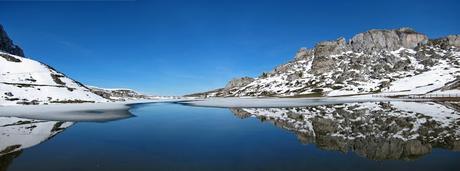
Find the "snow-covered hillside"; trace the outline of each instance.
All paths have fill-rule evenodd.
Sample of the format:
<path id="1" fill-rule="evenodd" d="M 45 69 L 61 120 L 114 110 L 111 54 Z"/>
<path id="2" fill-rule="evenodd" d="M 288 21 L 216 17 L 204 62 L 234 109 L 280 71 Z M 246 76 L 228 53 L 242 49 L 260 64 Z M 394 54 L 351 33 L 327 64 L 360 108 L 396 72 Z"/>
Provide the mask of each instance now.
<path id="1" fill-rule="evenodd" d="M 109 101 L 91 92 L 82 84 L 67 77 L 63 74 L 44 64 L 37 61 L 3 52 L 0 52 L 0 105 L 33 104 L 62 103 L 100 102 L 106 102 Z"/>
<path id="2" fill-rule="evenodd" d="M 458 84 L 460 75 L 460 35 L 453 35 L 437 39 L 429 39 L 424 35 L 409 28 L 402 28 L 395 30 L 372 30 L 355 35 L 348 43 L 343 37 L 333 41 L 320 42 L 312 49 L 303 48 L 299 50 L 292 61 L 277 67 L 272 71 L 265 73 L 254 79 L 241 79 L 238 85 L 234 83 L 238 80 L 232 80 L 232 85 L 216 91 L 209 92 L 204 96 L 335 96 L 372 93 L 413 94 L 424 94 L 442 90 L 447 86 L 454 84 Z"/>

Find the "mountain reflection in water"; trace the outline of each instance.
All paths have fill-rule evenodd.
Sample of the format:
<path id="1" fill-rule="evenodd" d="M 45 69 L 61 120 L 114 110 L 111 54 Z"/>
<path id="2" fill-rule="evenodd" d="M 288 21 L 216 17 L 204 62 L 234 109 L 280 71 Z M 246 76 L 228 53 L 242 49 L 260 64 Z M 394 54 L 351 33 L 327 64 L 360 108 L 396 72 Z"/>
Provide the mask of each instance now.
<path id="1" fill-rule="evenodd" d="M 431 153 L 433 148 L 441 148 L 456 151 L 460 151 L 460 104 L 450 103 L 437 103 L 429 102 L 425 103 L 411 102 L 369 102 L 365 103 L 355 103 L 336 105 L 329 105 L 309 107 L 287 108 L 234 108 L 230 109 L 238 118 L 245 118 L 254 116 L 264 122 L 269 121 L 278 127 L 294 132 L 302 144 L 315 144 L 318 148 L 326 150 L 334 150 L 344 152 L 352 151 L 363 157 L 374 160 L 412 160 Z"/>
<path id="2" fill-rule="evenodd" d="M 93 111 L 89 110 L 59 113 L 51 113 L 43 115 L 35 115 L 32 113 L 22 115 L 26 118 L 10 117 L 0 117 L 0 171 L 5 171 L 14 159 L 20 155 L 23 149 L 29 148 L 37 145 L 53 137 L 71 126 L 77 122 L 106 122 L 129 118 L 134 116 L 127 110 L 101 110 Z"/>

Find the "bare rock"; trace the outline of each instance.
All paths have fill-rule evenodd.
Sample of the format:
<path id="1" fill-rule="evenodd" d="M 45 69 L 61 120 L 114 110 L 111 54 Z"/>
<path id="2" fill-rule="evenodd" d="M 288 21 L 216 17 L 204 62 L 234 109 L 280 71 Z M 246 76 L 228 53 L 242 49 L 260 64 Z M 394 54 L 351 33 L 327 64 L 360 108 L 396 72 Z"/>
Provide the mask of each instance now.
<path id="1" fill-rule="evenodd" d="M 297 60 L 307 59 L 313 56 L 314 54 L 314 49 L 301 48 L 301 50 L 300 48 L 296 54 L 294 59 Z"/>
<path id="2" fill-rule="evenodd" d="M 410 28 L 402 28 L 395 30 L 378 30 L 374 29 L 366 32 L 357 34 L 351 39 L 350 44 L 353 50 L 359 52 L 369 52 L 381 50 L 396 50 L 402 47 L 407 48 L 414 48 L 421 44 L 427 43 L 428 39 L 426 35 L 416 32 Z"/>
<path id="3" fill-rule="evenodd" d="M 236 87 L 241 87 L 246 85 L 249 84 L 254 81 L 254 78 L 248 77 L 243 77 L 239 78 L 235 78 L 228 82 L 224 89 L 230 89 Z"/>
<path id="4" fill-rule="evenodd" d="M 342 37 L 334 41 L 324 41 L 317 44 L 316 44 L 315 48 L 314 53 L 315 58 L 312 64 L 312 71 L 316 74 L 320 74 L 324 72 L 328 71 L 334 68 L 335 66 L 335 61 L 329 56 L 339 54 L 345 52 L 349 49 L 343 37 Z"/>
<path id="5" fill-rule="evenodd" d="M 24 56 L 23 50 L 18 46 L 14 44 L 12 40 L 9 37 L 3 28 L 1 24 L 0 27 L 0 51 L 2 51 L 15 55 L 20 56 Z"/>
<path id="6" fill-rule="evenodd" d="M 443 37 L 436 39 L 429 40 L 429 43 L 427 44 L 434 45 L 438 45 L 442 48 L 444 49 L 450 46 L 460 47 L 460 35 L 449 35 L 445 37 Z"/>

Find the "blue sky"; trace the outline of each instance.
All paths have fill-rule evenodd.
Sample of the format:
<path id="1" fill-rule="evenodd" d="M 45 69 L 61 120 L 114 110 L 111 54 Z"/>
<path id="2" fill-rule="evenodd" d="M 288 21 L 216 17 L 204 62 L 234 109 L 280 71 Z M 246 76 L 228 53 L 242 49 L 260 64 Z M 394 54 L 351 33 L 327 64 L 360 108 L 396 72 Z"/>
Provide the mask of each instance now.
<path id="1" fill-rule="evenodd" d="M 375 28 L 394 28 L 409 26 L 432 37 L 438 37 L 450 34 L 460 34 L 460 2 L 455 0 L 447 1 L 339 1 L 290 1 L 286 0 L 274 1 L 266 0 L 250 1 L 237 0 L 227 1 L 223 0 L 205 1 L 198 0 L 176 1 L 105 1 L 93 2 L 89 0 L 77 2 L 32 2 L 0 1 L 0 22 L 8 32 L 11 38 L 24 49 L 27 56 L 49 64 L 69 76 L 86 84 L 104 87 L 128 87 L 147 93 L 166 95 L 178 95 L 207 90 L 224 86 L 230 78 L 244 76 L 255 76 L 291 59 L 300 47 L 313 47 L 317 41 L 335 39 L 340 36 L 350 39 L 354 34 Z"/>

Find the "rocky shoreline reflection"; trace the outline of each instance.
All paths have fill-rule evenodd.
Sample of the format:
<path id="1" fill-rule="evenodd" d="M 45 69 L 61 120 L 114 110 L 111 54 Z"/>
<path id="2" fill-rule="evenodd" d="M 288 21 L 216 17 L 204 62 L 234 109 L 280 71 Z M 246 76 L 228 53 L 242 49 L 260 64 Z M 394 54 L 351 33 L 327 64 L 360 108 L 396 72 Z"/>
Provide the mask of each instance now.
<path id="1" fill-rule="evenodd" d="M 430 154 L 433 148 L 441 148 L 460 152 L 460 104 L 456 103 L 412 102 L 369 102 L 365 103 L 356 103 L 294 108 L 234 108 L 230 109 L 237 117 L 241 118 L 256 117 L 264 122 L 267 121 L 271 122 L 278 127 L 294 132 L 302 144 L 314 144 L 319 148 L 325 150 L 331 150 L 345 152 L 351 151 L 363 157 L 373 160 L 414 160 L 426 155 Z"/>

